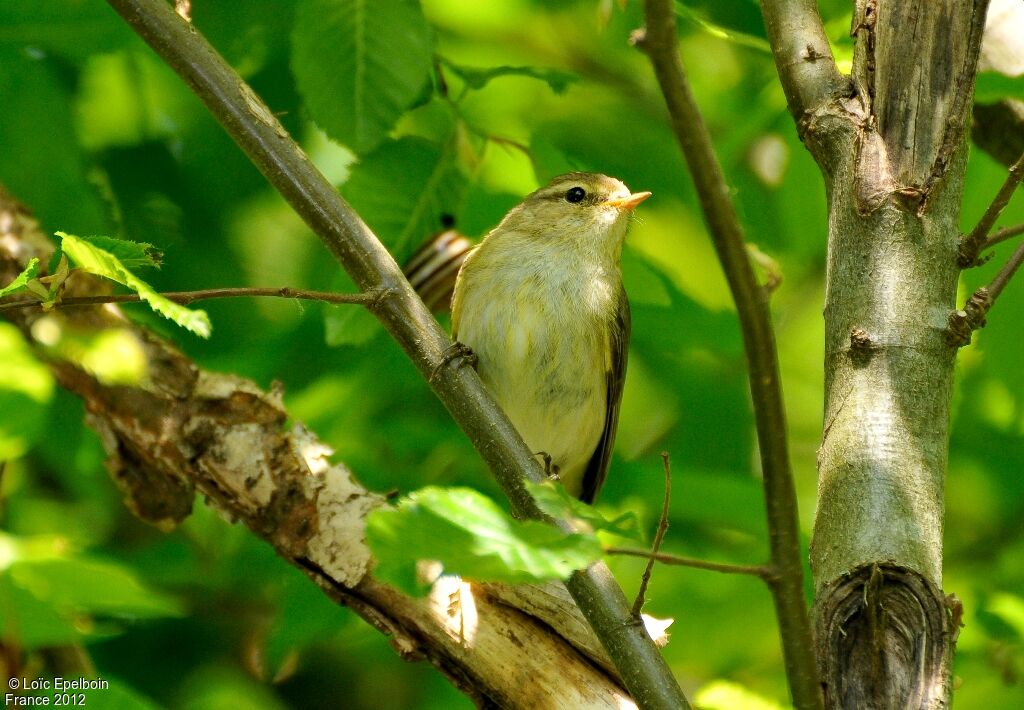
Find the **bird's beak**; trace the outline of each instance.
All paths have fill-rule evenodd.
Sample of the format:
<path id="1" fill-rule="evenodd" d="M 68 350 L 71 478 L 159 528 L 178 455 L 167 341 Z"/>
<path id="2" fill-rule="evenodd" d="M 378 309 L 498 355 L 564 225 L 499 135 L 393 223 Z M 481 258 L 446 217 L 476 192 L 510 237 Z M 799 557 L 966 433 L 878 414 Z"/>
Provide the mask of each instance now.
<path id="1" fill-rule="evenodd" d="M 607 200 L 607 204 L 622 210 L 632 210 L 653 194 L 647 190 L 643 192 L 633 193 L 626 197 Z"/>

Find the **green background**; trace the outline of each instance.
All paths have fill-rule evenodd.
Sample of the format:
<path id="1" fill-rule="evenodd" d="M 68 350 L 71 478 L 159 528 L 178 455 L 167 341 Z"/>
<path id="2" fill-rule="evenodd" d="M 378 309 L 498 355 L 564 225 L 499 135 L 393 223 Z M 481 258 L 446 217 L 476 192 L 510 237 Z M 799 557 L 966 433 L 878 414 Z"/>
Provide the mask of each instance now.
<path id="1" fill-rule="evenodd" d="M 662 496 L 661 450 L 671 453 L 675 482 L 667 551 L 741 564 L 764 561 L 766 533 L 750 407 L 736 317 L 646 59 L 627 40 L 642 23 L 640 3 L 435 0 L 360 0 L 196 1 L 193 23 L 242 74 L 401 261 L 450 214 L 464 233 L 477 238 L 538 183 L 568 169 L 603 171 L 655 196 L 639 209 L 622 260 L 633 309 L 633 341 L 615 459 L 600 505 L 609 515 L 635 510 L 650 531 Z M 0 458 L 7 461 L 0 489 L 0 625 L 4 646 L 23 651 L 28 674 L 57 648 L 80 645 L 113 689 L 90 694 L 90 706 L 433 708 L 470 707 L 429 665 L 402 662 L 379 633 L 327 599 L 244 529 L 226 523 L 201 503 L 179 530 L 166 535 L 131 518 L 106 475 L 98 437 L 84 426 L 81 402 L 58 390 L 9 325 L 0 324 Z M 152 243 L 165 252 L 165 267 L 144 276 L 163 291 L 244 285 L 350 289 L 338 266 L 182 84 L 100 0 L 43 0 L 0 5 L 0 183 L 34 210 L 45 231 L 113 235 Z M 750 240 L 777 262 L 785 278 L 773 299 L 805 548 L 814 518 L 816 456 L 822 420 L 823 294 L 827 215 L 818 169 L 796 138 L 753 0 L 705 0 L 679 5 L 682 54 Z M 132 314 L 174 340 L 204 367 L 285 385 L 288 412 L 318 433 L 369 489 L 410 491 L 428 484 L 473 486 L 501 500 L 483 465 L 403 355 L 368 315 L 351 306 L 232 300 L 206 303 L 215 331 L 205 342 L 134 306 Z M 1024 706 L 1024 475 L 1023 283 L 1012 283 L 958 364 L 947 490 L 945 589 L 963 599 L 966 612 L 955 668 L 958 708 Z M 785 707 L 787 695 L 771 599 L 758 579 L 659 567 L 648 595 L 647 612 L 677 619 L 666 655 L 688 694 L 711 707 Z M 971 228 L 1006 173 L 981 151 L 972 150 L 961 227 Z M 833 0 L 819 4 L 842 69 L 850 65 L 850 4 Z M 1013 246 L 1008 242 L 990 264 L 964 274 L 963 294 L 988 281 Z M 611 565 L 629 595 L 638 587 L 642 562 L 612 558 Z M 1012 204 L 1000 224 L 1024 220 L 1024 208 Z M 505 74 L 484 71 L 498 67 L 528 68 Z"/>

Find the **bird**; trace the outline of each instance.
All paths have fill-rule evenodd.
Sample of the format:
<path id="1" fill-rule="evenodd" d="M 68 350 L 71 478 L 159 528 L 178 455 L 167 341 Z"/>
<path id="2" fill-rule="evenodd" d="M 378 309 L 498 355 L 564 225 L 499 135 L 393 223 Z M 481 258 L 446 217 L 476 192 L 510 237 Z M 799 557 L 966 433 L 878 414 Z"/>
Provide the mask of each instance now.
<path id="1" fill-rule="evenodd" d="M 651 192 L 632 193 L 620 180 L 602 174 L 575 172 L 558 176 L 517 204 L 464 260 L 457 275 L 451 304 L 453 340 L 471 354 L 480 378 L 531 450 L 544 461 L 546 472 L 561 482 L 571 495 L 592 504 L 606 479 L 615 437 L 626 370 L 631 326 L 629 303 L 622 282 L 620 259 L 631 213 Z"/>

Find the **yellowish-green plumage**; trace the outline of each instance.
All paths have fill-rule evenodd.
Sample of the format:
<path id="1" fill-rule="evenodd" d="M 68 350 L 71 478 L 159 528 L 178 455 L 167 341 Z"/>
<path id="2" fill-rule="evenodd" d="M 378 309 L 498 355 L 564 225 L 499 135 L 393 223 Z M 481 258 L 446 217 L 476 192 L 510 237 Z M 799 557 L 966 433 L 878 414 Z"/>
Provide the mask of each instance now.
<path id="1" fill-rule="evenodd" d="M 452 303 L 454 337 L 476 353 L 478 372 L 532 451 L 549 455 L 552 469 L 572 494 L 592 502 L 605 478 L 615 433 L 625 371 L 630 325 L 628 305 L 618 264 L 631 210 L 650 193 L 633 194 L 618 180 L 599 174 L 575 173 L 560 176 L 516 206 L 469 256 L 459 272 Z"/>

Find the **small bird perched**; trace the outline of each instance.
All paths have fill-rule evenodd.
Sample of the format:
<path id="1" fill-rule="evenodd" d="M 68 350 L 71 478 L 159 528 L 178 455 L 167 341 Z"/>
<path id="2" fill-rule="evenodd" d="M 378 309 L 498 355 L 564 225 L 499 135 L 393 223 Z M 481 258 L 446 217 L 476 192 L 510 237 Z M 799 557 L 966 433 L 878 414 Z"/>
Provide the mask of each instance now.
<path id="1" fill-rule="evenodd" d="M 558 177 L 517 205 L 465 260 L 457 276 L 452 303 L 453 338 L 473 351 L 479 374 L 528 446 L 543 458 L 549 473 L 556 474 L 571 494 L 592 503 L 604 481 L 611 455 L 625 375 L 631 316 L 618 265 L 631 211 L 652 193 L 631 193 L 620 180 L 593 173 L 571 173 Z"/>

